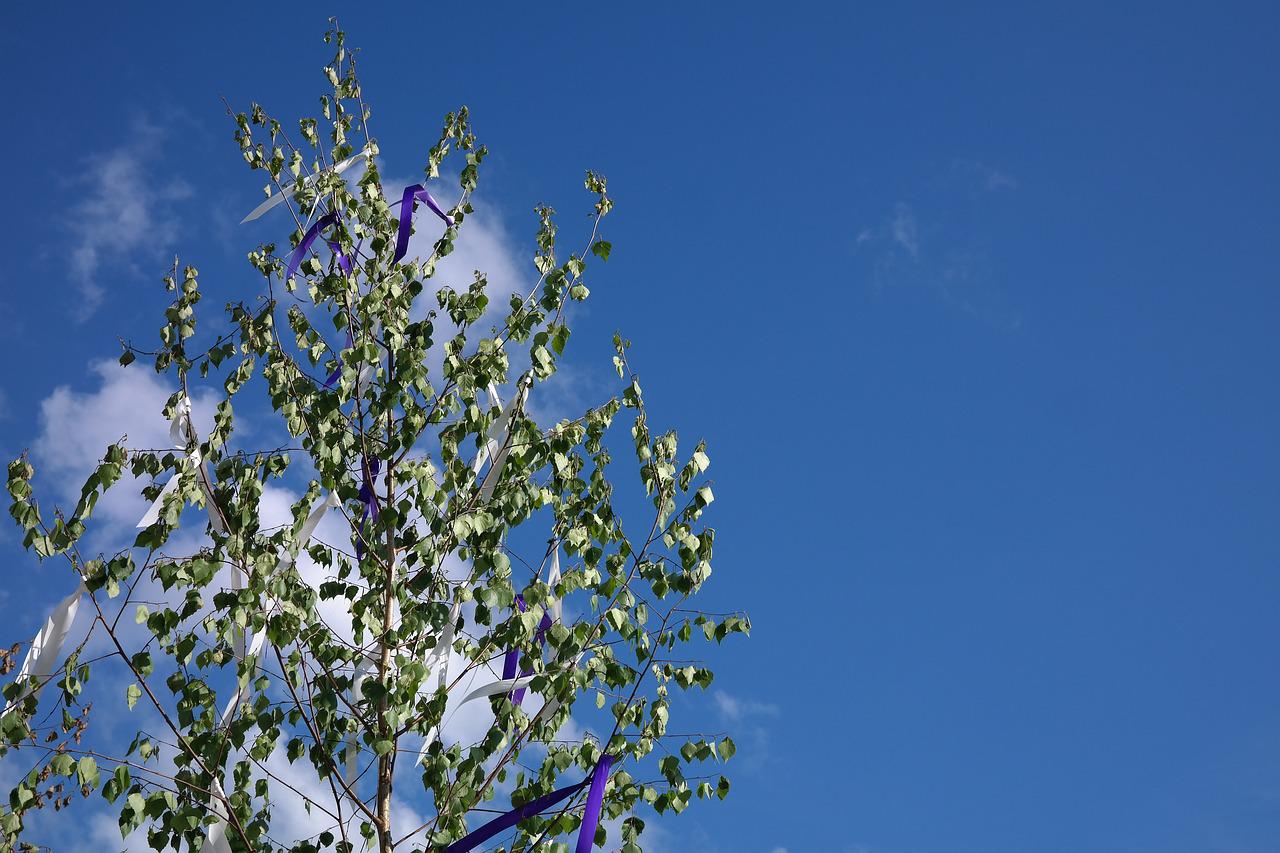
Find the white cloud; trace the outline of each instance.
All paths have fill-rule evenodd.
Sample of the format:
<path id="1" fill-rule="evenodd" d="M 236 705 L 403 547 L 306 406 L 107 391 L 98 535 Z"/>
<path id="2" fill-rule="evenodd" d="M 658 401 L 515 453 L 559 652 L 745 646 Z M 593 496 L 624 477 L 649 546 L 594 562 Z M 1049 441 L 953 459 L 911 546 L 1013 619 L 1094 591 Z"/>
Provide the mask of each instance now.
<path id="1" fill-rule="evenodd" d="M 990 192 L 1001 189 L 1016 189 L 1019 184 L 1015 177 L 1007 172 L 979 161 L 957 158 L 953 163 L 953 170 L 957 177 L 969 180 L 979 189 Z"/>
<path id="2" fill-rule="evenodd" d="M 941 301 L 985 322 L 1013 331 L 1022 327 L 1021 313 L 1005 306 L 1002 293 L 995 287 L 993 261 L 979 216 L 982 206 L 975 203 L 974 196 L 1017 185 L 1015 180 L 1004 173 L 972 161 L 955 161 L 952 165 L 952 180 L 940 183 L 941 196 L 913 206 L 902 201 L 896 202 L 877 226 L 859 228 L 852 240 L 852 251 L 867 260 L 870 284 L 878 294 L 890 287 L 918 287 L 934 292 Z"/>
<path id="3" fill-rule="evenodd" d="M 104 263 L 130 264 L 132 255 L 142 250 L 148 260 L 158 261 L 163 251 L 176 235 L 177 219 L 173 214 L 172 203 L 192 195 L 191 187 L 179 178 L 166 178 L 153 172 L 150 165 L 155 159 L 163 134 L 159 128 L 144 121 L 133 123 L 131 139 L 118 147 L 90 159 L 85 169 L 70 182 L 81 199 L 71 206 L 72 245 L 69 254 L 69 266 L 80 296 L 75 311 L 77 319 L 84 320 L 98 308 L 106 292 L 98 276 Z"/>
<path id="4" fill-rule="evenodd" d="M 781 712 L 775 704 L 741 699 L 733 696 L 721 690 L 715 690 L 712 695 L 718 710 L 728 721 L 736 722 L 748 717 L 765 716 L 771 717 L 776 716 Z"/>
<path id="5" fill-rule="evenodd" d="M 162 416 L 166 399 L 177 389 L 140 364 L 125 369 L 109 359 L 90 363 L 88 372 L 98 380 L 98 390 L 78 391 L 67 385 L 57 387 L 40 405 L 40 430 L 31 449 L 38 476 L 53 487 L 59 499 L 72 504 L 78 497 L 84 480 L 101 459 L 107 446 L 127 436 L 129 449 L 163 450 L 170 447 L 169 422 Z M 108 492 L 95 511 L 95 519 L 115 524 L 135 524 L 146 506 L 140 495 L 141 484 L 126 473 L 125 478 Z M 193 416 L 197 431 L 203 434 L 208 430 L 216 403 L 216 393 L 207 389 L 194 391 Z"/>
<path id="6" fill-rule="evenodd" d="M 919 239 L 918 228 L 915 217 L 911 209 L 907 204 L 899 202 L 895 207 L 890 224 L 890 233 L 893 241 L 908 251 L 913 258 L 918 257 L 919 251 Z"/>

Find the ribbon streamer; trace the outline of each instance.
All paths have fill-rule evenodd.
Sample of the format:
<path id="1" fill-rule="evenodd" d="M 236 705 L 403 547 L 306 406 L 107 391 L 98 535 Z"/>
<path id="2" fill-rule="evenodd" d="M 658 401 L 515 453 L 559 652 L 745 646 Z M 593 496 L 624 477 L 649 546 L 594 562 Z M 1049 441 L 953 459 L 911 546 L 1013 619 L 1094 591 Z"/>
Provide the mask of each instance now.
<path id="1" fill-rule="evenodd" d="M 339 220 L 335 213 L 327 213 L 310 226 L 299 243 L 291 254 L 286 268 L 285 281 L 293 278 L 303 258 L 317 239 L 324 228 L 337 224 Z M 352 268 L 352 261 L 340 251 L 337 241 L 326 239 L 326 242 L 333 250 L 343 271 L 349 274 Z"/>
<path id="2" fill-rule="evenodd" d="M 228 816 L 224 812 L 222 799 L 225 795 L 219 783 L 215 777 L 212 784 L 212 796 L 210 802 L 210 809 L 219 819 L 209 827 L 205 841 L 201 848 L 201 853 L 234 853 L 226 834 Z"/>
<path id="3" fill-rule="evenodd" d="M 433 212 L 445 222 L 447 226 L 452 226 L 454 221 L 439 205 L 422 184 L 416 184 L 405 187 L 402 195 L 396 246 L 392 263 L 398 263 L 407 253 L 413 213 L 418 200 L 424 201 Z"/>
<path id="4" fill-rule="evenodd" d="M 497 440 L 492 437 L 495 431 L 491 424 L 490 434 L 478 451 L 472 465 L 472 472 L 477 475 L 487 460 L 491 458 L 497 453 L 499 445 Z M 487 391 L 490 408 L 503 409 L 501 399 L 495 385 L 491 383 Z"/>
<path id="5" fill-rule="evenodd" d="M 268 211 L 296 193 L 296 184 L 290 184 L 277 193 L 269 197 L 260 204 L 243 219 L 240 224 L 256 220 Z M 366 155 L 370 147 L 366 145 L 359 153 L 326 170 L 314 173 L 303 178 L 303 185 L 314 183 L 320 175 L 330 172 L 340 174 L 348 168 L 357 160 Z"/>
<path id="6" fill-rule="evenodd" d="M 604 789 L 614 757 L 603 753 L 590 774 L 581 782 L 554 791 L 509 811 L 485 824 L 458 841 L 448 846 L 442 853 L 466 853 L 496 835 L 572 796 L 590 784 L 590 789 L 585 806 L 575 853 L 590 853 L 603 802 Z"/>
<path id="7" fill-rule="evenodd" d="M 16 678 L 19 680 L 25 678 L 35 682 L 34 687 L 29 683 L 15 699 L 4 708 L 5 714 L 19 705 L 28 694 L 38 690 L 44 681 L 49 678 L 76 617 L 81 599 L 86 590 L 84 584 L 80 582 L 74 592 L 66 597 L 55 607 L 33 639 Z"/>
<path id="8" fill-rule="evenodd" d="M 376 521 L 379 516 L 379 507 L 373 484 L 373 478 L 377 476 L 380 470 L 381 462 L 377 458 L 370 461 L 362 459 L 362 484 L 359 494 L 359 499 L 365 505 L 359 521 L 359 528 L 356 543 L 357 559 L 362 559 L 365 553 L 364 536 L 365 520 L 371 516 Z"/>
<path id="9" fill-rule="evenodd" d="M 299 554 L 304 550 L 323 517 L 329 510 L 341 506 L 341 501 L 335 489 L 322 500 L 317 503 L 308 515 L 299 531 L 297 541 Z M 282 567 L 293 564 L 295 557 L 287 552 L 282 552 L 280 556 L 280 563 Z"/>
<path id="10" fill-rule="evenodd" d="M 461 602 L 455 602 L 451 610 L 448 624 L 443 628 L 436 644 L 426 662 L 428 678 L 433 671 L 437 674 L 437 691 L 447 686 L 450 661 L 450 655 L 458 618 L 461 612 Z M 424 739 L 414 766 L 421 765 L 431 745 L 438 735 L 438 727 L 431 727 Z"/>
<path id="11" fill-rule="evenodd" d="M 585 806 L 575 853 L 589 853 L 594 843 L 595 832 L 598 825 L 603 803 L 604 790 L 614 757 L 603 753 L 591 776 L 591 786 Z"/>
<path id="12" fill-rule="evenodd" d="M 516 409 L 523 406 L 528 394 L 529 384 L 525 376 L 518 381 L 518 391 L 503 409 L 497 420 L 491 426 L 488 439 L 499 446 L 491 455 L 490 467 L 481 485 L 480 496 L 481 503 L 487 504 L 491 499 L 498 482 L 502 468 L 511 449 L 511 422 Z"/>
<path id="13" fill-rule="evenodd" d="M 208 830 L 200 853 L 233 853 L 226 835 L 226 817 L 221 810 L 221 800 L 222 790 L 216 778 L 213 783 L 216 796 L 211 799 L 211 810 L 219 818 Z M 300 552 L 305 547 L 327 510 L 341 506 L 336 491 L 330 491 L 326 498 L 316 504 L 305 520 L 298 534 L 298 546 Z M 257 656 L 264 647 L 267 635 L 267 627 L 265 623 L 261 630 L 255 632 L 247 648 L 238 655 L 242 660 L 250 656 Z M 244 689 L 238 686 L 236 692 L 226 705 L 219 719 L 218 728 L 225 727 L 244 694 Z M 280 568 L 291 565 L 296 559 L 285 550 L 280 556 Z"/>
<path id="14" fill-rule="evenodd" d="M 349 786 L 355 782 L 358 758 L 358 752 L 355 732 L 348 732 L 344 739 L 344 756 L 343 779 Z M 363 684 L 374 665 L 373 659 L 365 655 L 357 667 L 351 688 L 351 700 L 353 708 L 361 699 L 361 690 Z"/>
<path id="15" fill-rule="evenodd" d="M 184 395 L 179 402 L 170 426 L 170 437 L 176 449 L 192 448 L 187 455 L 205 497 L 205 505 L 211 527 L 223 535 L 227 532 L 213 498 L 212 482 L 207 463 L 203 460 L 191 420 L 192 408 L 190 398 Z M 138 529 L 148 528 L 158 520 L 166 499 L 177 487 L 180 481 L 180 472 L 175 472 L 137 524 Z"/>
<path id="16" fill-rule="evenodd" d="M 519 652 L 516 648 L 506 652 L 502 676 L 503 680 L 522 681 L 533 674 L 533 670 L 527 667 L 520 671 L 519 678 L 516 678 L 519 656 Z M 536 634 L 535 641 L 540 652 L 545 643 L 545 633 L 553 624 L 549 613 L 544 612 Z M 511 700 L 516 705 L 521 705 L 526 690 L 526 686 L 522 685 L 513 689 Z M 521 613 L 528 611 L 522 595 L 516 595 L 516 602 Z"/>

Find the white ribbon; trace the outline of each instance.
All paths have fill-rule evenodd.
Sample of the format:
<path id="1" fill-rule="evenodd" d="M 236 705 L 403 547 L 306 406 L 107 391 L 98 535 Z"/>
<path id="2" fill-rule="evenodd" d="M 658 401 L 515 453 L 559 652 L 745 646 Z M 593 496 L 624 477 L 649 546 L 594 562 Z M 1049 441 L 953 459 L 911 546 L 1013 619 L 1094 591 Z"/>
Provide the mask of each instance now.
<path id="1" fill-rule="evenodd" d="M 237 625 L 233 629 L 233 648 L 236 658 L 243 660 L 246 652 L 243 628 Z M 231 588 L 236 591 L 243 589 L 248 579 L 247 573 L 237 564 L 232 566 Z"/>
<path id="2" fill-rule="evenodd" d="M 226 835 L 228 817 L 223 806 L 222 799 L 225 795 L 217 778 L 212 779 L 212 795 L 210 801 L 210 809 L 219 819 L 208 827 L 206 838 L 200 853 L 233 853 Z M 237 691 L 225 707 L 219 719 L 218 727 L 223 728 L 229 721 L 232 714 L 238 706 L 244 691 L 237 686 Z M 261 647 L 265 634 L 265 630 L 256 634 L 251 645 L 250 654 L 256 654 Z"/>
<path id="3" fill-rule="evenodd" d="M 551 568 L 546 582 L 551 592 L 549 603 L 549 608 L 553 618 L 553 622 L 560 622 L 562 618 L 562 603 L 554 593 L 554 588 L 561 578 L 561 573 L 558 542 L 554 547 Z"/>
<path id="4" fill-rule="evenodd" d="M 447 686 L 451 651 L 457 621 L 461 611 L 461 602 L 455 602 L 451 610 L 448 622 L 441 632 L 436 645 L 426 662 L 429 677 L 433 671 L 437 676 L 436 691 Z M 424 738 L 415 765 L 421 765 L 430 746 L 438 735 L 438 727 L 432 727 Z"/>
<path id="5" fill-rule="evenodd" d="M 328 495 L 321 501 L 317 503 L 308 515 L 299 531 L 298 538 L 298 549 L 300 553 L 304 550 L 323 517 L 329 510 L 341 506 L 341 501 L 336 491 L 330 491 Z M 293 564 L 295 557 L 287 552 L 282 552 L 280 556 L 280 565 L 284 567 Z"/>
<path id="6" fill-rule="evenodd" d="M 22 701 L 28 693 L 39 688 L 40 684 L 50 676 L 75 619 L 82 596 L 87 589 L 81 582 L 74 592 L 66 597 L 55 607 L 33 639 L 16 678 L 29 678 L 37 683 L 33 686 L 27 685 L 14 701 L 5 706 L 5 714 Z"/>
<path id="7" fill-rule="evenodd" d="M 176 449 L 184 449 L 191 445 L 192 449 L 188 455 L 189 462 L 196 475 L 205 496 L 205 506 L 212 528 L 219 533 L 226 533 L 225 526 L 213 500 L 212 483 L 207 464 L 202 457 L 191 420 L 191 401 L 185 394 L 178 404 L 170 426 L 170 437 Z M 158 520 L 166 498 L 179 484 L 180 472 L 175 472 L 135 527 L 142 529 L 150 526 Z"/>
<path id="8" fill-rule="evenodd" d="M 482 503 L 489 503 L 500 477 L 501 470 L 510 451 L 510 435 L 512 418 L 517 407 L 522 406 L 527 396 L 529 384 L 523 377 L 517 384 L 518 388 L 517 392 L 504 408 L 491 426 L 488 436 L 488 446 L 497 446 L 488 454 L 491 460 L 489 469 L 481 485 L 480 498 Z"/>
<path id="9" fill-rule="evenodd" d="M 499 446 L 497 441 L 492 437 L 494 432 L 493 426 L 491 425 L 490 433 L 478 451 L 472 465 L 472 472 L 477 475 L 484 465 L 486 461 L 496 454 Z M 491 383 L 488 387 L 487 392 L 490 408 L 502 408 L 502 402 L 495 385 Z"/>
<path id="10" fill-rule="evenodd" d="M 267 198 L 243 219 L 240 224 L 244 224 L 257 219 L 286 199 L 292 197 L 296 191 L 296 184 L 290 183 L 279 192 Z M 308 185 L 314 183 L 320 175 L 330 172 L 340 174 L 348 168 L 357 160 L 365 156 L 370 148 L 367 144 L 359 153 L 329 169 L 314 173 L 303 179 L 303 184 Z"/>
<path id="11" fill-rule="evenodd" d="M 216 796 L 211 801 L 211 809 L 220 819 L 210 826 L 201 853 L 232 853 L 226 834 L 226 817 L 221 810 L 222 788 L 215 777 L 213 785 Z M 327 511 L 340 505 L 336 491 L 331 491 L 324 499 L 316 503 L 301 527 L 298 537 L 298 549 L 304 549 Z M 267 628 L 265 623 L 261 630 L 255 632 L 248 648 L 244 649 L 243 634 L 237 629 L 237 656 L 242 660 L 249 656 L 257 656 L 266 644 Z M 240 687 L 225 707 L 220 717 L 218 727 L 223 728 L 228 722 L 244 694 Z M 234 588 L 240 588 L 241 571 L 237 566 L 233 571 L 232 583 Z M 280 557 L 280 566 L 292 565 L 294 558 L 284 551 Z"/>
<path id="12" fill-rule="evenodd" d="M 226 821 L 228 816 L 225 812 L 222 800 L 225 795 L 219 783 L 215 777 L 212 784 L 213 789 L 210 804 L 210 809 L 219 819 L 209 827 L 205 841 L 201 848 L 201 853 L 234 853 L 226 836 L 227 825 Z"/>
<path id="13" fill-rule="evenodd" d="M 359 753 L 356 742 L 356 735 L 355 731 L 349 731 L 344 738 L 345 751 L 344 755 L 345 761 L 343 771 L 343 778 L 347 785 L 353 784 L 357 774 Z M 356 669 L 351 689 L 351 702 L 353 710 L 361 700 L 362 695 L 361 690 L 363 684 L 374 665 L 373 659 L 368 656 L 364 656 Z"/>
<path id="14" fill-rule="evenodd" d="M 514 691 L 528 686 L 536 678 L 533 674 L 501 679 L 474 689 L 459 703 L 459 707 L 475 699 L 481 698 Z"/>

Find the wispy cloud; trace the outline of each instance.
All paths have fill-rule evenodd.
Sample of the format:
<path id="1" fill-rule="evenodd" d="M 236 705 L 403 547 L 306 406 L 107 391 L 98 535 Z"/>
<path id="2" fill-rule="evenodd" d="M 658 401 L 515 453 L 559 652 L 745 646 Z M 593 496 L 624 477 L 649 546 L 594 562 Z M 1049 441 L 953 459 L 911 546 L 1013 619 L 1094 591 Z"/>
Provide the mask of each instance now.
<path id="1" fill-rule="evenodd" d="M 153 168 L 163 141 L 163 130 L 141 119 L 132 125 L 128 142 L 89 159 L 82 171 L 71 179 L 68 191 L 80 197 L 71 207 L 71 246 L 68 256 L 69 272 L 80 295 L 73 314 L 81 322 L 93 314 L 103 301 L 105 290 L 102 277 L 106 264 L 120 265 L 132 270 L 137 260 L 158 260 L 177 235 L 178 223 L 172 204 L 193 194 L 189 185 L 183 179 L 159 175 Z"/>
<path id="2" fill-rule="evenodd" d="M 729 722 L 738 722 L 748 717 L 756 717 L 760 716 L 771 717 L 779 716 L 780 710 L 775 704 L 737 698 L 721 690 L 717 690 L 712 694 L 718 710 Z"/>
<path id="3" fill-rule="evenodd" d="M 1018 181 L 1009 173 L 996 167 L 975 160 L 956 158 L 952 163 L 953 174 L 957 177 L 972 183 L 977 190 L 989 192 L 1004 189 L 1017 189 Z"/>
<path id="4" fill-rule="evenodd" d="M 1004 294 L 994 285 L 995 265 L 990 247 L 993 241 L 987 217 L 998 194 L 1017 189 L 1018 181 L 1006 171 L 977 161 L 956 159 L 940 174 L 918 186 L 911 201 L 897 200 L 877 220 L 858 228 L 853 238 L 852 252 L 868 264 L 868 281 L 878 293 L 894 287 L 915 287 L 932 291 L 942 302 L 989 324 L 1011 330 L 1021 328 L 1021 314 L 1005 304 Z"/>
<path id="5" fill-rule="evenodd" d="M 909 206 L 905 203 L 899 202 L 895 207 L 888 226 L 890 235 L 893 241 L 907 251 L 913 259 L 919 257 L 919 231 L 914 214 Z"/>

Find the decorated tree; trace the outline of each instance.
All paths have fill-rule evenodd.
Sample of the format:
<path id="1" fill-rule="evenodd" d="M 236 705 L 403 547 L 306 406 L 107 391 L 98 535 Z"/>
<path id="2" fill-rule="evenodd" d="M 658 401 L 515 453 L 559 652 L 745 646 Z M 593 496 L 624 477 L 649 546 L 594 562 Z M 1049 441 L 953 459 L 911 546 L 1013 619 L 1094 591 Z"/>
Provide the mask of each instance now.
<path id="1" fill-rule="evenodd" d="M 477 142 L 465 107 L 449 115 L 427 157 L 423 184 L 384 187 L 354 58 L 336 25 L 325 38 L 335 49 L 320 117 L 299 120 L 296 138 L 259 106 L 234 116 L 236 140 L 247 165 L 268 177 L 266 201 L 246 218 L 293 216 L 289 248 L 263 243 L 248 255 L 260 283 L 256 297 L 227 305 L 226 322 L 212 334 L 196 324 L 201 296 L 196 269 L 174 267 L 159 349 L 125 345 L 122 365 L 150 363 L 174 388 L 163 414 L 171 423 L 172 448 L 107 447 L 73 508 L 46 510 L 35 501 L 33 465 L 24 457 L 9 465 L 11 512 L 48 580 L 66 591 L 34 640 L 4 652 L 3 763 L 22 772 L 0 821 L 5 846 L 38 849 L 33 809 L 86 809 L 79 799 L 101 797 L 118 812 L 122 835 L 144 826 L 153 849 L 223 851 L 565 849 L 576 832 L 578 845 L 639 850 L 641 801 L 664 813 L 729 790 L 718 766 L 735 748 L 724 734 L 672 735 L 672 691 L 709 685 L 713 673 L 680 647 L 748 630 L 743 615 L 701 613 L 690 601 L 710 575 L 714 533 L 701 519 L 713 496 L 702 476 L 710 462 L 701 442 L 681 457 L 674 432 L 652 432 L 625 340 L 614 337 L 620 393 L 572 419 L 536 424 L 531 407 L 567 348 L 571 304 L 588 298 L 585 271 L 611 254 L 599 226 L 613 206 L 602 176 L 587 173 L 595 219 L 580 251 L 561 251 L 551 208 L 537 208 L 536 286 L 492 311 L 483 272 L 464 284 L 439 282 L 436 269 L 466 227 L 486 148 Z M 113 551 L 92 534 L 94 509 L 110 489 L 134 483 L 150 504 L 132 544 Z M 241 447 L 235 411 L 265 399 L 288 437 L 280 447 Z M 283 837 L 275 821 L 285 794 L 300 798 L 309 816 L 307 837 Z M 103 703 L 117 703 L 135 734 L 127 744 L 92 724 Z M 281 524 L 266 518 L 264 495 L 306 482 Z M 613 454 L 621 443 L 641 482 L 615 491 Z M 490 721 L 478 737 L 457 739 L 451 722 L 480 709 Z M 440 234 L 426 258 L 408 252 L 414 230 Z M 207 430 L 191 401 L 220 387 Z M 457 175 L 460 192 L 447 189 L 442 175 Z"/>

